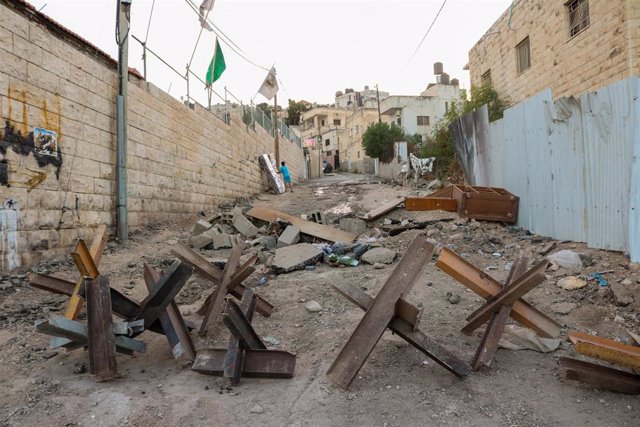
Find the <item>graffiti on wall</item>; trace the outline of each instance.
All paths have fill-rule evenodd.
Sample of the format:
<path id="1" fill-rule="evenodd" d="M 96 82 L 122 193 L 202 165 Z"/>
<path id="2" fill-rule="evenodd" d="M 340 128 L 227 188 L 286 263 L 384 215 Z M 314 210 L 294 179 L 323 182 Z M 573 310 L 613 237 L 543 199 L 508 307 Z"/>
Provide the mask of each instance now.
<path id="1" fill-rule="evenodd" d="M 9 198 L 4 201 L 0 208 L 0 271 L 9 271 L 21 266 L 20 257 L 18 253 L 18 232 L 19 210 L 17 202 L 13 199 Z"/>

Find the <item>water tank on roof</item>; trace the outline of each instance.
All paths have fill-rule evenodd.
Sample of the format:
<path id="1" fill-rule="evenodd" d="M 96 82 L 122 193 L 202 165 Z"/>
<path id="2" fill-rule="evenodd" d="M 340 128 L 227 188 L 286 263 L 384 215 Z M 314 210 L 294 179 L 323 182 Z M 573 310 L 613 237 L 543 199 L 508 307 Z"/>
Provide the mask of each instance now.
<path id="1" fill-rule="evenodd" d="M 434 74 L 437 75 L 443 74 L 443 65 L 441 62 L 437 62 L 433 64 L 434 70 Z"/>
<path id="2" fill-rule="evenodd" d="M 339 97 L 343 96 L 343 92 L 342 91 L 338 91 L 335 93 L 335 97 Z"/>
<path id="3" fill-rule="evenodd" d="M 365 87 L 364 85 L 364 90 L 367 91 L 369 90 L 369 86 L 367 84 Z"/>
<path id="4" fill-rule="evenodd" d="M 449 76 L 447 73 L 443 73 L 439 75 L 436 78 L 437 83 L 444 85 L 448 85 L 449 83 Z"/>
<path id="5" fill-rule="evenodd" d="M 459 86 L 459 80 L 456 78 L 455 78 L 451 80 L 451 85 L 458 86 Z"/>
<path id="6" fill-rule="evenodd" d="M 351 88 L 347 88 L 346 90 L 345 88 L 345 94 L 352 93 L 355 91 Z"/>

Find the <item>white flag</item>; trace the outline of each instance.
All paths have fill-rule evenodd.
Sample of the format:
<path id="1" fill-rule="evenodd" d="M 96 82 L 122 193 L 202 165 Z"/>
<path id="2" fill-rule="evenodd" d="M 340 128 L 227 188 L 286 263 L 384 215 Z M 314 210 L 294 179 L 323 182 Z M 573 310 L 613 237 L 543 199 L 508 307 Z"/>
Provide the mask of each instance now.
<path id="1" fill-rule="evenodd" d="M 258 92 L 268 99 L 272 99 L 278 91 L 278 86 L 276 76 L 276 71 L 274 67 L 272 67 L 264 81 Z"/>
<path id="2" fill-rule="evenodd" d="M 210 12 L 213 8 L 215 1 L 216 0 L 203 0 L 202 4 L 201 4 L 199 9 L 200 13 L 200 17 L 199 18 L 201 26 L 205 29 L 209 31 L 213 30 L 211 26 L 206 22 L 207 12 Z"/>

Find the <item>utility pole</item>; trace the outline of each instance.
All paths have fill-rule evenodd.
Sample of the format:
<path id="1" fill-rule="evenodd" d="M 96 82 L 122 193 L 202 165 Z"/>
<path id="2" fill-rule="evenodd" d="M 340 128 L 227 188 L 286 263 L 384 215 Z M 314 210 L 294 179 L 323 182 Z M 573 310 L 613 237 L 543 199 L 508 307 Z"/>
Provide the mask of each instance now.
<path id="1" fill-rule="evenodd" d="M 278 121 L 277 96 L 277 92 L 274 96 L 274 152 L 276 163 L 277 168 L 281 167 L 280 166 L 280 161 L 279 142 Z"/>
<path id="2" fill-rule="evenodd" d="M 116 98 L 116 120 L 117 142 L 116 172 L 117 188 L 117 238 L 122 241 L 128 240 L 127 186 L 127 95 L 128 73 L 128 40 L 130 24 L 130 12 L 132 0 L 118 0 L 117 27 L 118 63 L 118 94 Z"/>
<path id="3" fill-rule="evenodd" d="M 376 93 L 377 101 L 378 117 L 378 121 L 380 124 L 381 120 L 380 101 L 379 94 L 378 86 L 376 83 Z"/>

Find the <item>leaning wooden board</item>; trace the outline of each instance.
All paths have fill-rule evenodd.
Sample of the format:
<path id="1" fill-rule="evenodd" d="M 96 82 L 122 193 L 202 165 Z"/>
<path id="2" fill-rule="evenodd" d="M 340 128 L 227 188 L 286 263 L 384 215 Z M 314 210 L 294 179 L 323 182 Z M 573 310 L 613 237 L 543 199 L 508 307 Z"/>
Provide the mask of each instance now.
<path id="1" fill-rule="evenodd" d="M 245 215 L 268 222 L 272 222 L 279 220 L 287 222 L 296 227 L 303 233 L 328 241 L 335 242 L 352 243 L 357 237 L 357 235 L 325 225 L 314 223 L 295 216 L 267 208 L 261 207 L 255 207 L 245 213 Z"/>
<path id="2" fill-rule="evenodd" d="M 372 210 L 364 215 L 360 216 L 360 219 L 367 221 L 375 219 L 394 209 L 404 202 L 404 197 L 400 196 L 390 201 L 382 202 L 379 207 Z"/>

